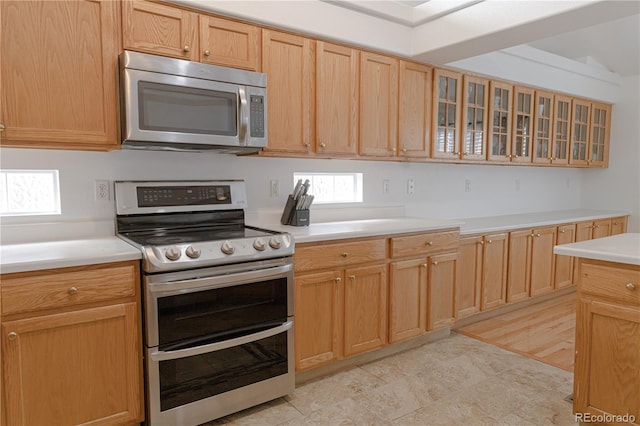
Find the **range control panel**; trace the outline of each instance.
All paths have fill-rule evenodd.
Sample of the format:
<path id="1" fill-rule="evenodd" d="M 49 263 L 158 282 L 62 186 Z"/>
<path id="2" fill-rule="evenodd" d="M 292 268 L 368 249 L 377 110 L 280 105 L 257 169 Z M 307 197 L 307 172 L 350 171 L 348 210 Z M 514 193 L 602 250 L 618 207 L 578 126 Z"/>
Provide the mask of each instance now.
<path id="1" fill-rule="evenodd" d="M 250 95 L 250 136 L 253 138 L 265 138 L 265 121 L 264 96 L 256 95 Z"/>
<path id="2" fill-rule="evenodd" d="M 138 207 L 152 207 L 175 206 L 199 205 L 218 204 L 232 204 L 230 185 L 214 185 L 208 186 L 202 185 L 200 186 L 155 186 L 149 187 L 141 186 L 137 187 L 137 193 Z"/>

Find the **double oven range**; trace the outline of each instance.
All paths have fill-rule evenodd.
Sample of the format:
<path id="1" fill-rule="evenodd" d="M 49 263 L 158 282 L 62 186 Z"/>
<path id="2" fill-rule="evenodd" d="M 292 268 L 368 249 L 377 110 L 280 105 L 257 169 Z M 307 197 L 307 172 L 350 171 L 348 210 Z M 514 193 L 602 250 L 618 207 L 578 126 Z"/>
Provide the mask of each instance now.
<path id="1" fill-rule="evenodd" d="M 294 388 L 293 325 L 293 238 L 287 233 L 279 233 L 245 225 L 246 191 L 243 181 L 130 181 L 115 183 L 117 233 L 119 237 L 141 249 L 142 255 L 142 281 L 147 422 L 152 425 L 197 425 L 290 393 Z"/>

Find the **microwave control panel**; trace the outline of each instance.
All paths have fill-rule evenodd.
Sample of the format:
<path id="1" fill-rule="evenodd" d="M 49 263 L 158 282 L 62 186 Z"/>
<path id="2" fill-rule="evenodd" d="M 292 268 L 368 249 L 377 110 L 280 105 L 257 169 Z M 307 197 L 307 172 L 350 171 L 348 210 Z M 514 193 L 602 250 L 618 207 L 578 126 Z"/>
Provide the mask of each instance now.
<path id="1" fill-rule="evenodd" d="M 250 136 L 253 138 L 265 138 L 265 123 L 264 96 L 256 95 L 250 95 Z"/>

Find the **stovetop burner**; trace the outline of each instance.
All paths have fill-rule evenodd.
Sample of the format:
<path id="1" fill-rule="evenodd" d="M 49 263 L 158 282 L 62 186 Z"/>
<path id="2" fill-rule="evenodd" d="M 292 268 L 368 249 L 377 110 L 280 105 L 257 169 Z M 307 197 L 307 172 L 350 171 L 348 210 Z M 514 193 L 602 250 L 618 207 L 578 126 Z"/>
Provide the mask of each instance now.
<path id="1" fill-rule="evenodd" d="M 252 227 L 231 228 L 227 227 L 213 227 L 211 228 L 165 230 L 134 232 L 127 232 L 120 234 L 127 238 L 142 245 L 160 245 L 183 244 L 223 240 L 231 240 L 245 238 L 255 238 L 262 237 L 266 238 L 277 233 Z"/>

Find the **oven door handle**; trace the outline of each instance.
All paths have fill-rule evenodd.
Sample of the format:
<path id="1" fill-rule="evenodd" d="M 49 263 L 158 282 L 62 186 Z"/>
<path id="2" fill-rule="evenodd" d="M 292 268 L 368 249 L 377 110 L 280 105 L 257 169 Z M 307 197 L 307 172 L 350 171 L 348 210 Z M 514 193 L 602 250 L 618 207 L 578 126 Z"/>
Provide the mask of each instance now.
<path id="1" fill-rule="evenodd" d="M 157 351 L 150 354 L 151 361 L 163 361 L 177 359 L 221 350 L 274 336 L 291 329 L 293 325 L 293 321 L 288 321 L 279 326 L 256 333 L 221 342 L 214 343 L 191 348 L 174 351 Z"/>

